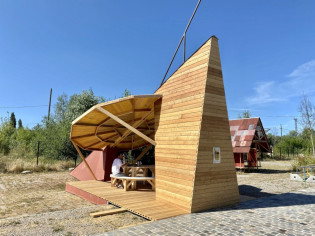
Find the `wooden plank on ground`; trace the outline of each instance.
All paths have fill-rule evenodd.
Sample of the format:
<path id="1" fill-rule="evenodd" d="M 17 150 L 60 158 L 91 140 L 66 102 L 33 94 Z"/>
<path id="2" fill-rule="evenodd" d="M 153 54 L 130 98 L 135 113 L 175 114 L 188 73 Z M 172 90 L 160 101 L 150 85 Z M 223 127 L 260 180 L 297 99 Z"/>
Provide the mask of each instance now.
<path id="1" fill-rule="evenodd" d="M 102 216 L 111 215 L 124 212 L 128 211 L 127 209 L 123 208 L 117 208 L 119 209 L 114 209 L 105 211 L 90 213 L 90 216 L 94 218 Z"/>

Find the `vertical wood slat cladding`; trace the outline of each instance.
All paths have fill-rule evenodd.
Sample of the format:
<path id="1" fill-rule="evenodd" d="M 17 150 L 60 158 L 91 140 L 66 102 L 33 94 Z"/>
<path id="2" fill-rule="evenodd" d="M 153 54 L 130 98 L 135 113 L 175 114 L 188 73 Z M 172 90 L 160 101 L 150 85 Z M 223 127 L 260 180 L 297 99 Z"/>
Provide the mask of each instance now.
<path id="1" fill-rule="evenodd" d="M 239 195 L 235 167 L 234 168 L 233 154 L 231 141 L 229 137 L 230 131 L 226 103 L 221 65 L 217 38 L 212 38 L 210 50 L 210 54 L 205 92 L 199 142 L 194 184 L 192 202 L 191 212 L 195 212 L 222 206 L 235 204 L 239 202 Z M 220 147 L 221 151 L 221 163 L 213 164 L 213 147 Z M 212 81 L 216 81 L 215 85 Z"/>
<path id="2" fill-rule="evenodd" d="M 155 157 L 156 161 L 155 165 L 156 183 L 156 198 L 168 201 L 186 210 L 191 211 L 191 203 L 195 174 L 195 169 L 200 132 L 200 128 L 205 87 L 208 69 L 210 39 L 183 64 L 155 93 L 163 96 L 162 100 L 155 104 L 156 129 L 155 140 L 157 140 L 157 144 L 155 148 Z M 183 159 L 182 163 L 177 161 Z"/>
<path id="3" fill-rule="evenodd" d="M 190 212 L 195 212 L 221 206 L 234 204 L 239 201 L 239 196 L 237 185 L 227 112 L 224 88 L 217 37 L 212 37 L 202 46 L 154 93 L 163 95 L 163 98 L 155 103 L 155 139 L 157 143 L 155 148 L 156 170 L 156 198 L 168 201 Z M 213 164 L 212 147 L 221 147 L 221 164 Z"/>

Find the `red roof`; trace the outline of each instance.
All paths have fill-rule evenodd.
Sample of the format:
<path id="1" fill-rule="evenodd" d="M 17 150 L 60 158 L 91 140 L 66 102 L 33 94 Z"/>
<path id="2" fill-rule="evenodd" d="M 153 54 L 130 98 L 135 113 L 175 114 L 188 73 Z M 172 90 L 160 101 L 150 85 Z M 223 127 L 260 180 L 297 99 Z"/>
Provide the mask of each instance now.
<path id="1" fill-rule="evenodd" d="M 244 119 L 230 120 L 230 130 L 233 149 L 233 153 L 248 153 L 253 145 L 253 141 L 258 142 L 263 151 L 270 152 L 270 147 L 268 143 L 266 135 L 261 122 L 260 118 L 246 118 Z"/>

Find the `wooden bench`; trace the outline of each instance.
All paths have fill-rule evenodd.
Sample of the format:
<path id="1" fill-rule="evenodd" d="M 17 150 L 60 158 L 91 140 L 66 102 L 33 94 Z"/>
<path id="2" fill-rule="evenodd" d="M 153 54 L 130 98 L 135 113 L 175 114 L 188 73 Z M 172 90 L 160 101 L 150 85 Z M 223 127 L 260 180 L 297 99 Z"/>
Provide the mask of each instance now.
<path id="1" fill-rule="evenodd" d="M 143 176 L 136 177 L 120 176 L 116 176 L 111 174 L 110 176 L 111 178 L 111 186 L 114 187 L 117 181 L 118 180 L 122 180 L 123 182 L 124 187 L 124 191 L 128 191 L 133 186 L 135 186 L 137 180 L 138 181 L 145 181 L 149 183 L 152 187 L 153 191 L 155 188 L 155 178 L 153 177 L 141 177 Z"/>

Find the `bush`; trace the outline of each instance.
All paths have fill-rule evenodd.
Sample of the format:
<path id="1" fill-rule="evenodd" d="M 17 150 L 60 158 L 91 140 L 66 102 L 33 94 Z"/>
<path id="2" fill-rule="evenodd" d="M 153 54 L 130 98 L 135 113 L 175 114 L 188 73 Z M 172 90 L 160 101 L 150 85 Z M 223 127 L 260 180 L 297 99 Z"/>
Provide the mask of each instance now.
<path id="1" fill-rule="evenodd" d="M 315 165 L 315 158 L 311 157 L 313 156 L 307 155 L 299 155 L 298 157 L 294 159 L 294 161 L 292 165 L 292 169 L 295 171 L 297 167 L 311 165 Z"/>
<path id="2" fill-rule="evenodd" d="M 20 158 L 12 156 L 4 156 L 0 158 L 0 173 L 20 173 L 26 170 L 34 172 L 38 172 L 59 171 L 68 170 L 69 168 L 74 167 L 74 161 L 70 160 L 63 160 L 63 161 L 51 159 L 51 158 L 40 157 L 38 167 L 36 164 L 36 158 Z"/>

